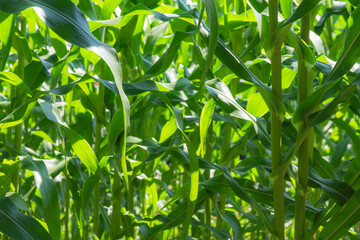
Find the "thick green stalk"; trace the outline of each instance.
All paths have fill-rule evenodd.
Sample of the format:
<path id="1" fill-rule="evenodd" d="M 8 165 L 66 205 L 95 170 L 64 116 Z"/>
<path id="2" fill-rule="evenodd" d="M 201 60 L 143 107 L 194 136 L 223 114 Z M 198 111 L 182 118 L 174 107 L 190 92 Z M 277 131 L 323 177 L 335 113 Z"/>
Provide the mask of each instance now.
<path id="1" fill-rule="evenodd" d="M 114 166 L 114 177 L 112 190 L 113 206 L 112 222 L 111 233 L 112 238 L 115 238 L 120 233 L 121 213 L 121 203 L 123 196 L 124 198 L 124 193 L 121 192 L 121 179 L 119 175 L 117 173 L 116 168 L 118 169 L 122 169 L 122 162 L 121 164 L 122 159 L 120 158 L 116 158 L 115 161 L 116 166 Z M 128 72 L 126 69 L 126 65 L 124 64 L 123 63 L 122 68 L 123 69 L 122 74 L 123 82 L 127 82 L 128 76 Z M 121 148 L 124 147 L 123 139 L 121 143 L 116 147 L 115 153 L 123 153 Z M 124 132 L 126 136 L 126 128 Z M 127 61 L 122 61 L 125 62 Z"/>
<path id="2" fill-rule="evenodd" d="M 211 202 L 209 197 L 208 199 L 206 199 L 204 204 L 205 212 L 205 224 L 211 226 Z M 212 154 L 212 148 L 208 140 L 206 144 L 206 148 L 205 159 L 206 159 L 211 162 Z M 206 228 L 205 231 L 204 240 L 210 240 L 211 238 L 211 232 L 210 230 Z M 209 169 L 205 169 L 205 179 L 210 179 L 210 171 Z M 209 130 L 209 134 L 211 134 L 212 130 L 212 123 L 210 123 Z"/>
<path id="3" fill-rule="evenodd" d="M 179 240 L 180 239 L 185 240 L 188 234 L 189 230 L 189 224 L 191 220 L 191 219 L 188 213 L 185 217 L 185 220 L 181 229 L 180 236 Z M 187 183 L 190 182 L 190 168 L 184 168 L 183 171 L 182 179 L 180 180 L 181 182 L 181 186 L 183 186 Z M 187 207 L 187 212 L 195 210 L 193 209 L 194 205 L 190 200 Z M 188 198 L 189 200 L 189 193 L 184 191 L 183 196 L 184 201 L 186 201 Z"/>
<path id="4" fill-rule="evenodd" d="M 95 142 L 95 153 L 97 154 L 98 158 L 100 158 L 99 154 L 101 143 L 101 130 L 102 126 L 103 116 L 104 98 L 105 88 L 103 84 L 99 84 L 99 89 L 98 104 L 96 120 Z M 95 184 L 94 191 L 94 204 L 93 215 L 94 213 L 93 220 L 93 229 L 95 234 L 98 235 L 99 221 L 99 214 L 100 192 L 100 186 L 99 182 Z"/>
<path id="5" fill-rule="evenodd" d="M 69 224 L 70 208 L 70 184 L 68 178 L 66 177 L 65 201 L 65 217 L 64 215 L 65 221 L 65 240 L 69 240 L 70 238 Z M 67 168 L 65 171 L 67 175 L 68 173 Z"/>
<path id="6" fill-rule="evenodd" d="M 308 135 L 304 140 L 299 149 L 298 170 L 298 181 L 296 186 L 295 207 L 295 239 L 298 240 L 303 239 L 306 233 L 305 229 L 305 207 L 306 193 L 308 173 L 309 159 L 309 142 Z M 306 70 L 305 61 L 299 55 L 300 60 L 298 70 L 298 101 L 299 105 L 307 98 L 308 92 L 308 78 L 309 74 L 307 68 Z M 301 38 L 307 43 L 309 43 L 310 18 L 309 14 L 308 14 L 301 19 Z M 304 128 L 306 128 L 307 123 L 307 119 L 304 119 Z M 303 131 L 305 129 L 299 129 L 299 131 Z"/>
<path id="7" fill-rule="evenodd" d="M 120 177 L 115 169 L 114 168 L 114 173 L 112 190 L 113 206 L 112 222 L 111 231 L 111 236 L 113 240 L 117 235 L 121 234 L 120 233 L 121 215 L 121 200 L 123 196 L 121 192 L 121 181 Z M 121 167 L 121 162 L 120 158 L 116 158 L 116 166 L 119 170 Z"/>
<path id="8" fill-rule="evenodd" d="M 284 238 L 284 179 L 282 175 L 277 175 L 273 177 L 274 199 L 274 213 L 275 223 L 274 229 L 278 239 L 283 240 Z M 281 163 L 281 128 L 282 124 L 279 113 L 272 113 L 271 120 L 271 149 L 272 169 L 276 169 Z M 272 90 L 275 96 L 282 100 L 281 91 L 281 47 L 276 47 L 273 52 L 271 58 L 272 80 Z M 279 4 L 278 0 L 269 0 L 269 27 L 270 33 L 274 32 L 278 26 L 278 8 Z"/>
<path id="9" fill-rule="evenodd" d="M 134 193 L 135 189 L 132 181 L 129 181 L 129 189 L 127 193 L 128 195 L 128 211 L 131 213 L 135 213 L 134 208 Z M 129 226 L 126 228 L 128 229 L 127 234 L 126 236 L 128 240 L 136 239 L 135 238 L 135 228 L 130 224 L 132 223 L 128 223 Z M 127 219 L 124 220 L 127 221 Z"/>
<path id="10" fill-rule="evenodd" d="M 308 153 L 309 163 L 311 167 L 313 163 L 314 148 L 315 142 L 315 133 L 313 128 L 311 129 L 310 130 L 308 136 Z M 313 75 L 309 73 L 308 84 L 308 96 L 310 96 L 312 94 L 313 90 L 313 81 L 314 77 Z"/>
<path id="11" fill-rule="evenodd" d="M 326 19 L 325 24 L 325 29 L 324 34 L 325 32 L 326 36 L 325 40 L 329 50 L 331 48 L 333 44 L 332 37 L 332 17 L 331 15 Z M 332 0 L 326 0 L 326 6 L 329 8 L 333 7 L 333 5 Z"/>
<path id="12" fill-rule="evenodd" d="M 70 238 L 70 231 L 69 226 L 70 220 L 69 222 L 70 216 L 70 182 L 69 177 L 70 177 L 68 169 L 68 162 L 65 156 L 65 168 L 63 171 L 63 173 L 65 177 L 65 188 L 64 199 L 65 203 L 64 214 L 64 221 L 65 235 L 64 239 L 69 240 Z M 66 103 L 64 116 L 65 120 L 68 125 L 71 125 L 71 96 L 69 100 L 69 98 L 70 94 L 69 93 L 65 95 L 65 99 Z M 62 72 L 62 80 L 61 84 L 64 85 L 68 84 L 68 65 L 66 64 L 63 69 Z M 65 152 L 65 144 L 62 140 L 63 152 Z M 61 131 L 59 131 L 59 135 L 61 136 Z"/>

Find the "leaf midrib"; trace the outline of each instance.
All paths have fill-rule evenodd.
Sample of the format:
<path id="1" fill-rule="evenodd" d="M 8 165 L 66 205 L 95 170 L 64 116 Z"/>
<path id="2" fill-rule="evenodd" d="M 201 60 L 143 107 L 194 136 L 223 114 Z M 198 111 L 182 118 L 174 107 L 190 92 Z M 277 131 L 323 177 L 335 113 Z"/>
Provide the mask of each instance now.
<path id="1" fill-rule="evenodd" d="M 356 205 L 358 206 L 352 211 L 351 212 L 351 213 L 347 215 L 342 223 L 338 225 L 334 229 L 329 236 L 328 239 L 332 237 L 346 222 L 347 220 L 353 216 L 360 207 L 360 205 Z"/>
<path id="2" fill-rule="evenodd" d="M 0 208 L 0 212 L 2 213 L 11 221 L 21 229 L 22 229 L 24 233 L 25 233 L 32 239 L 34 239 L 31 234 L 27 232 L 25 228 L 21 227 L 23 226 L 19 224 L 16 220 L 17 219 L 12 218 L 12 217 L 2 210 Z"/>
<path id="3" fill-rule="evenodd" d="M 50 178 L 49 177 L 45 178 L 44 179 L 44 175 L 42 173 L 41 169 L 37 167 L 33 161 L 29 160 L 29 161 L 35 168 L 37 172 L 43 180 L 47 180 L 46 181 L 42 181 L 44 182 L 45 189 L 46 191 L 45 195 L 46 194 L 48 199 L 50 199 L 49 195 L 50 197 L 51 195 L 49 194 L 51 189 L 50 190 L 50 186 L 48 186 L 47 181 L 48 180 L 50 180 Z M 50 211 L 50 214 L 51 220 L 55 220 L 54 219 L 53 211 Z M 52 206 L 52 204 L 49 204 L 51 209 L 54 209 L 50 206 Z M 39 186 L 39 191 L 40 189 L 40 184 Z"/>
<path id="4" fill-rule="evenodd" d="M 78 22 L 71 21 L 73 20 L 66 17 L 66 16 L 61 14 L 61 13 L 56 10 L 58 9 L 54 9 L 50 6 L 42 2 L 43 1 L 32 0 L 33 2 L 38 4 L 51 11 L 57 15 L 65 19 L 70 23 L 80 30 L 80 32 L 82 32 L 89 37 L 89 39 L 97 46 L 101 46 L 98 43 L 97 39 L 95 38 L 90 34 L 85 31 L 81 26 L 76 23 Z M 86 19 L 85 20 L 84 18 L 85 22 L 87 22 Z M 71 3 L 73 4 L 72 1 Z"/>

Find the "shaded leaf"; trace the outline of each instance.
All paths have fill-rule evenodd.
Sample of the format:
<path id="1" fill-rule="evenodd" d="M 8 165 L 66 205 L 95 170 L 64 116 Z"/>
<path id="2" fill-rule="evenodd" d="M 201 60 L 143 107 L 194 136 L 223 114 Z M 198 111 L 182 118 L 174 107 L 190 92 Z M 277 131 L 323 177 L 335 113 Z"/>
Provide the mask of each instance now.
<path id="1" fill-rule="evenodd" d="M 51 178 L 50 180 L 45 164 L 40 160 L 35 160 L 30 156 L 28 156 L 20 159 L 25 168 L 33 172 L 37 186 L 40 191 L 42 199 L 44 212 L 44 218 L 46 222 L 50 232 L 51 236 L 55 239 L 60 239 L 60 209 L 59 205 L 58 194 L 55 183 Z"/>
<path id="2" fill-rule="evenodd" d="M 40 223 L 31 217 L 23 214 L 18 210 L 13 202 L 9 198 L 5 197 L 0 197 L 0 231 L 12 238 L 16 240 L 21 240 L 25 239 L 34 240 L 50 240 L 53 238 L 49 234 Z"/>

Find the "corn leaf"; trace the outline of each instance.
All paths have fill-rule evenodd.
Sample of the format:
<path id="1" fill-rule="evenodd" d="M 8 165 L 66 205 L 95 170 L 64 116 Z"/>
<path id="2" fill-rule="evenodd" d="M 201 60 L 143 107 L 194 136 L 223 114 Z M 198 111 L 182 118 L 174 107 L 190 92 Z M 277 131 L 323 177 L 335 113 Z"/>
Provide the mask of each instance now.
<path id="1" fill-rule="evenodd" d="M 55 182 L 51 179 L 50 179 L 45 165 L 43 161 L 34 159 L 30 156 L 28 156 L 20 159 L 25 168 L 33 172 L 37 186 L 41 194 L 44 211 L 44 218 L 47 225 L 50 233 L 53 239 L 60 239 L 60 209 L 59 205 L 58 194 Z"/>
<path id="2" fill-rule="evenodd" d="M 33 218 L 29 216 L 25 215 L 19 211 L 14 203 L 9 198 L 2 196 L 0 199 L 0 231 L 6 235 L 16 240 L 28 239 L 31 240 L 49 240 L 53 239 L 41 224 Z"/>
<path id="3" fill-rule="evenodd" d="M 360 191 L 358 190 L 349 201 L 347 201 L 343 208 L 333 217 L 329 221 L 325 223 L 323 228 L 319 236 L 318 240 L 333 240 L 338 239 L 347 232 L 350 227 L 357 223 L 360 219 L 360 207 L 359 203 L 360 199 Z"/>

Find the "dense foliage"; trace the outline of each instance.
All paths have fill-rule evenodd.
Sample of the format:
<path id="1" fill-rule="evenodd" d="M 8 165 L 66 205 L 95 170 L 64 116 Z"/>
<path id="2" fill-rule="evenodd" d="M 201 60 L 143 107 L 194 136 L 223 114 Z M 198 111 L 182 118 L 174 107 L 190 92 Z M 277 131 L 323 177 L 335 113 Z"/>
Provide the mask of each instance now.
<path id="1" fill-rule="evenodd" d="M 360 73 L 359 69 L 360 45 L 360 1 L 280 0 L 204 0 L 192 1 L 176 0 L 0 0 L 0 108 L 0 231 L 4 239 L 270 239 L 360 239 L 358 223 L 360 219 Z"/>

